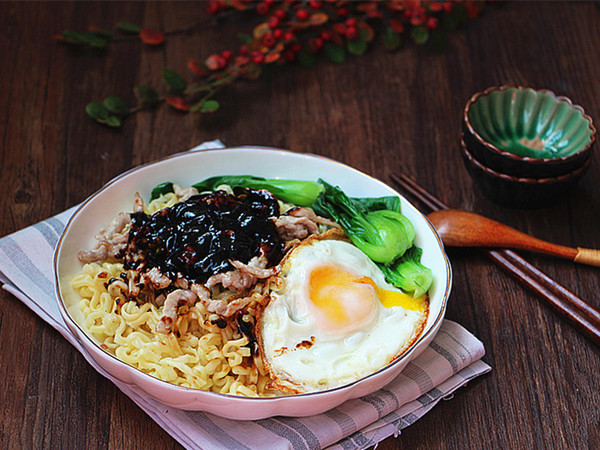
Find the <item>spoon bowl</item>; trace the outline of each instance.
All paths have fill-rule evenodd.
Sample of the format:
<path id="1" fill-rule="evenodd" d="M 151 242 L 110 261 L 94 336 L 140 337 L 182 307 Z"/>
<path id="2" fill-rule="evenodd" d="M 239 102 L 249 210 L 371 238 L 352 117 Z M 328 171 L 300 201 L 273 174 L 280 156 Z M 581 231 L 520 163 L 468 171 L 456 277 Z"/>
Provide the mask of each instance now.
<path id="1" fill-rule="evenodd" d="M 444 245 L 462 247 L 494 247 L 518 249 L 546 254 L 568 259 L 578 263 L 586 264 L 600 267 L 600 250 L 568 247 L 548 242 L 534 237 L 501 223 L 477 214 L 459 210 L 446 209 L 433 212 L 427 216 L 442 239 Z"/>

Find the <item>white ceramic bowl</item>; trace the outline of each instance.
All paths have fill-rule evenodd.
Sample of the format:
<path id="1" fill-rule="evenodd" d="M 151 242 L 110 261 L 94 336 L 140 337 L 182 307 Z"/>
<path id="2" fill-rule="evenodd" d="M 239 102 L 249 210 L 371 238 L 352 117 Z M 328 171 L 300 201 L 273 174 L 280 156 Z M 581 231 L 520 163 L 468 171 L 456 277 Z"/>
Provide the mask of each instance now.
<path id="1" fill-rule="evenodd" d="M 381 182 L 341 163 L 323 157 L 280 150 L 251 147 L 184 152 L 131 170 L 115 178 L 84 202 L 70 220 L 59 242 L 54 259 L 55 281 L 61 312 L 69 328 L 92 358 L 109 373 L 123 382 L 135 385 L 164 404 L 187 410 L 201 410 L 232 419 L 247 420 L 259 419 L 278 415 L 299 417 L 321 413 L 337 406 L 345 401 L 372 393 L 392 381 L 413 358 L 423 351 L 433 338 L 441 325 L 451 287 L 451 268 L 439 237 L 427 218 L 395 191 Z M 131 211 L 134 192 L 140 192 L 146 199 L 154 186 L 162 182 L 171 181 L 186 186 L 215 175 L 237 175 L 248 174 L 272 178 L 315 180 L 322 178 L 331 184 L 340 186 L 348 195 L 356 197 L 370 197 L 396 195 L 402 199 L 402 211 L 414 224 L 416 231 L 416 244 L 423 249 L 422 263 L 433 270 L 434 281 L 430 291 L 430 311 L 426 326 L 420 338 L 399 358 L 379 371 L 349 385 L 321 392 L 272 398 L 249 398 L 215 393 L 177 386 L 153 377 L 127 364 L 100 348 L 99 343 L 85 330 L 83 316 L 78 307 L 79 297 L 69 284 L 82 267 L 76 255 L 81 250 L 95 247 L 94 237 L 99 228 L 106 225 L 121 211 Z"/>

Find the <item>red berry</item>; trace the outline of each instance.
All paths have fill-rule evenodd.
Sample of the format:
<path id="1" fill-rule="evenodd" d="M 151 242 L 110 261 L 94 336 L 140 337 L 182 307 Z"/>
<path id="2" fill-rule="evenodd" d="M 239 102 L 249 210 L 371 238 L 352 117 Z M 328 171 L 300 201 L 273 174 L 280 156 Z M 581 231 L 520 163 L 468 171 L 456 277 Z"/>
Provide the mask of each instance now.
<path id="1" fill-rule="evenodd" d="M 443 3 L 443 8 L 444 12 L 449 13 L 453 12 L 454 8 L 454 6 L 453 2 L 447 1 Z"/>
<path id="2" fill-rule="evenodd" d="M 189 70 L 196 75 L 202 75 L 200 76 L 206 75 L 206 69 L 204 64 L 198 60 L 194 59 L 190 59 L 187 65 Z"/>
<path id="3" fill-rule="evenodd" d="M 295 60 L 296 58 L 296 53 L 291 50 L 286 50 L 283 52 L 283 56 L 287 61 L 291 62 Z"/>
<path id="4" fill-rule="evenodd" d="M 158 45 L 162 44 L 165 40 L 165 35 L 163 32 L 147 28 L 142 28 L 139 33 L 140 40 L 144 43 L 150 45 Z"/>
<path id="5" fill-rule="evenodd" d="M 415 26 L 418 26 L 424 23 L 425 21 L 425 16 L 418 14 L 414 14 L 410 20 L 411 24 Z"/>
<path id="6" fill-rule="evenodd" d="M 226 50 L 222 52 L 221 55 L 224 59 L 226 61 L 230 61 L 233 56 L 233 52 L 229 50 Z"/>
<path id="7" fill-rule="evenodd" d="M 268 33 L 264 35 L 262 39 L 263 44 L 268 47 L 272 47 L 275 43 L 275 39 L 271 33 Z"/>
<path id="8" fill-rule="evenodd" d="M 309 5 L 313 10 L 317 10 L 321 8 L 322 6 L 322 1 L 318 0 L 311 0 L 309 1 Z"/>
<path id="9" fill-rule="evenodd" d="M 273 37 L 277 40 L 281 40 L 284 36 L 284 32 L 280 29 L 275 29 L 273 32 Z"/>
<path id="10" fill-rule="evenodd" d="M 315 52 L 319 51 L 322 47 L 323 45 L 323 41 L 321 38 L 315 37 L 308 40 L 308 44 L 312 51 Z"/>
<path id="11" fill-rule="evenodd" d="M 321 33 L 321 39 L 322 37 L 323 41 L 328 42 L 332 40 L 333 38 L 333 33 L 329 30 L 323 30 Z"/>
<path id="12" fill-rule="evenodd" d="M 247 55 L 248 53 L 248 46 L 245 44 L 243 44 L 240 48 L 240 54 L 243 55 Z"/>
<path id="13" fill-rule="evenodd" d="M 245 56 L 237 56 L 234 61 L 234 64 L 237 66 L 242 66 L 248 64 L 249 60 L 250 61 L 249 57 Z"/>
<path id="14" fill-rule="evenodd" d="M 282 20 L 275 16 L 271 16 L 268 20 L 268 27 L 272 29 L 278 28 Z"/>
<path id="15" fill-rule="evenodd" d="M 286 17 L 286 13 L 285 10 L 281 9 L 276 9 L 272 14 L 281 20 L 282 20 Z"/>
<path id="16" fill-rule="evenodd" d="M 346 25 L 349 27 L 356 27 L 357 24 L 357 20 L 355 18 L 351 18 L 346 20 Z"/>
<path id="17" fill-rule="evenodd" d="M 428 4 L 430 12 L 431 11 L 436 12 L 442 11 L 443 7 L 442 2 L 436 1 L 433 1 Z"/>
<path id="18" fill-rule="evenodd" d="M 221 56 L 217 54 L 213 54 L 208 57 L 205 62 L 206 67 L 210 70 L 213 71 L 219 70 L 224 68 L 227 64 L 224 58 Z"/>
<path id="19" fill-rule="evenodd" d="M 261 15 L 265 15 L 268 13 L 269 9 L 269 6 L 264 2 L 260 2 L 262 3 L 257 4 L 256 9 L 257 14 Z"/>
<path id="20" fill-rule="evenodd" d="M 284 35 L 284 40 L 287 41 L 293 40 L 295 38 L 295 34 L 291 31 L 286 31 Z"/>
<path id="21" fill-rule="evenodd" d="M 427 27 L 432 30 L 435 29 L 439 28 L 440 24 L 438 19 L 434 17 L 430 17 L 427 22 Z"/>
<path id="22" fill-rule="evenodd" d="M 333 24 L 333 29 L 336 33 L 341 34 L 345 34 L 346 28 L 345 24 L 337 22 Z"/>
<path id="23" fill-rule="evenodd" d="M 298 20 L 303 21 L 307 20 L 310 16 L 310 14 L 308 10 L 304 9 L 299 9 L 296 13 L 296 18 L 297 16 Z"/>
<path id="24" fill-rule="evenodd" d="M 264 0 L 264 3 L 268 5 L 269 7 L 273 5 L 274 5 L 275 1 L 276 0 Z"/>
<path id="25" fill-rule="evenodd" d="M 264 60 L 264 56 L 263 54 L 259 54 L 255 56 L 252 59 L 255 64 L 261 64 Z"/>
<path id="26" fill-rule="evenodd" d="M 347 17 L 349 13 L 348 8 L 346 7 L 341 7 L 343 8 L 339 8 L 337 11 L 338 16 L 343 17 Z"/>
<path id="27" fill-rule="evenodd" d="M 358 37 L 358 32 L 356 28 L 354 27 L 348 27 L 345 32 L 345 35 L 348 40 L 356 40 Z"/>
<path id="28" fill-rule="evenodd" d="M 206 8 L 208 13 L 211 14 L 215 14 L 219 12 L 220 8 L 219 3 L 216 1 L 209 1 Z"/>

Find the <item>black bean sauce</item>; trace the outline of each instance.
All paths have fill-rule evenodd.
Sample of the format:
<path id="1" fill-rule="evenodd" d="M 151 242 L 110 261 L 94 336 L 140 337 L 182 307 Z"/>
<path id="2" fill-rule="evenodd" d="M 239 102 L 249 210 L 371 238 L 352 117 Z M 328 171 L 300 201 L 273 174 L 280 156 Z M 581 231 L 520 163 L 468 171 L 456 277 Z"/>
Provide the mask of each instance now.
<path id="1" fill-rule="evenodd" d="M 247 264 L 251 258 L 264 253 L 271 267 L 282 259 L 284 245 L 278 235 L 274 224 L 270 217 L 279 216 L 279 205 L 274 196 L 267 191 L 237 188 L 232 196 L 223 191 L 193 196 L 186 201 L 164 209 L 151 216 L 141 212 L 131 214 L 132 221 L 125 261 L 125 268 L 148 270 L 155 267 L 172 280 L 180 273 L 191 282 L 204 283 L 212 275 L 234 269 L 228 260 L 237 260 Z"/>

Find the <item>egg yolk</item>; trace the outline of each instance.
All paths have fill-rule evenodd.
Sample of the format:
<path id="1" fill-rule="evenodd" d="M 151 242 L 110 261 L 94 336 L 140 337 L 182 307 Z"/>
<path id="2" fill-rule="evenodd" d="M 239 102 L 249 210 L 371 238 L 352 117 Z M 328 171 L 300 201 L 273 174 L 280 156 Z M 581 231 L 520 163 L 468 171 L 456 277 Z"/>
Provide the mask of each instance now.
<path id="1" fill-rule="evenodd" d="M 360 283 L 364 283 L 372 286 L 376 292 L 377 296 L 384 307 L 389 308 L 396 306 L 399 306 L 407 310 L 412 310 L 422 312 L 425 306 L 424 297 L 415 298 L 410 295 L 401 292 L 383 289 L 379 288 L 371 278 L 365 276 L 359 279 L 356 279 L 355 282 Z"/>
<path id="2" fill-rule="evenodd" d="M 396 291 L 382 289 L 369 277 L 359 277 L 347 271 L 341 266 L 324 265 L 314 268 L 311 272 L 308 287 L 310 300 L 318 309 L 322 318 L 327 323 L 321 323 L 321 327 L 332 330 L 346 332 L 360 329 L 363 324 L 369 322 L 375 315 L 378 300 L 386 308 L 398 306 L 408 310 L 423 311 L 425 303 L 422 298 L 416 299 L 409 295 Z"/>
<path id="3" fill-rule="evenodd" d="M 355 283 L 356 275 L 349 272 L 339 266 L 324 265 L 314 268 L 311 272 L 308 285 L 310 301 L 317 307 L 321 317 L 321 328 L 338 331 L 346 332 L 361 328 L 364 323 L 368 323 L 375 316 L 377 299 L 373 289 L 369 285 L 362 283 Z"/>

